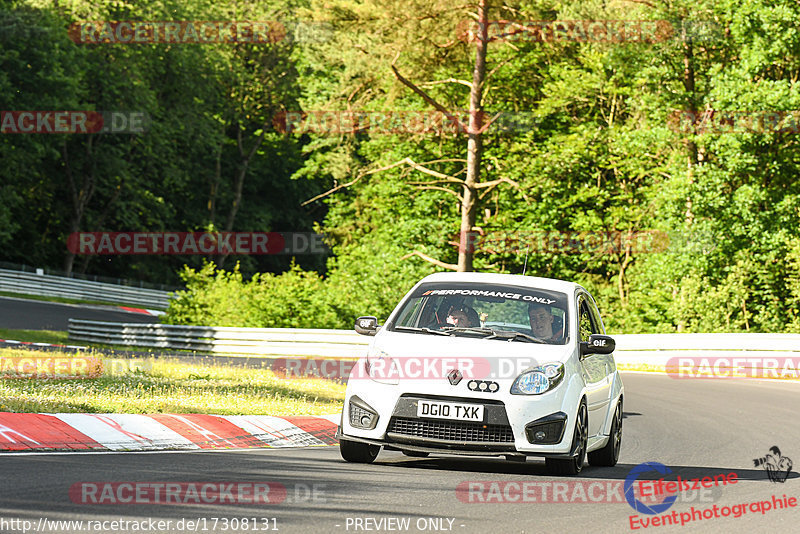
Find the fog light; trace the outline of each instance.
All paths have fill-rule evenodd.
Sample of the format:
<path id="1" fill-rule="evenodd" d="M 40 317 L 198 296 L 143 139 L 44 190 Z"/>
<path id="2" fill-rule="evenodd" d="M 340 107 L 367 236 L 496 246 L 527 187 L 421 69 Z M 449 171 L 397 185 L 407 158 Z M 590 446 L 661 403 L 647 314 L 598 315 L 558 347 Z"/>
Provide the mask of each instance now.
<path id="1" fill-rule="evenodd" d="M 560 442 L 563 437 L 567 415 L 561 411 L 544 417 L 526 425 L 525 430 L 528 441 L 533 444 L 555 444 Z"/>
<path id="2" fill-rule="evenodd" d="M 369 405 L 358 397 L 356 396 L 352 396 L 349 403 L 348 412 L 350 425 L 357 428 L 368 429 L 373 429 L 376 427 L 379 417 L 375 410 Z"/>

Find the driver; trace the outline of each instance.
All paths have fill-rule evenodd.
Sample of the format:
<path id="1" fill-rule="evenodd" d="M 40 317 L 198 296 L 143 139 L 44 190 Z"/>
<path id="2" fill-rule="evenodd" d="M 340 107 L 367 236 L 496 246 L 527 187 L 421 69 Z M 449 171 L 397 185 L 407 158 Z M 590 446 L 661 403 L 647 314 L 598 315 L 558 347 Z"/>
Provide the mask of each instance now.
<path id="1" fill-rule="evenodd" d="M 480 326 L 480 319 L 476 311 L 469 306 L 464 305 L 462 306 L 452 306 L 447 317 L 447 323 L 459 327 L 471 328 Z"/>
<path id="2" fill-rule="evenodd" d="M 551 312 L 548 305 L 533 302 L 528 305 L 528 313 L 531 330 L 534 336 L 545 341 L 555 342 L 560 340 L 563 336 L 563 327 L 556 332 L 553 331 L 553 325 L 555 317 Z"/>
<path id="3" fill-rule="evenodd" d="M 443 300 L 436 311 L 433 302 L 429 302 L 422 314 L 424 318 L 420 321 L 420 325 L 424 327 L 438 329 L 447 326 L 453 326 L 465 328 L 480 327 L 480 319 L 476 311 L 472 308 L 464 303 L 463 298 L 454 298 L 450 297 Z"/>
<path id="4" fill-rule="evenodd" d="M 423 313 L 423 318 L 420 324 L 424 327 L 438 329 L 450 325 L 455 325 L 457 320 L 463 319 L 461 315 L 457 313 L 455 318 L 452 314 L 463 308 L 463 299 L 455 297 L 448 297 L 439 301 L 438 310 L 436 305 L 438 299 L 430 299 L 426 305 L 425 311 Z"/>

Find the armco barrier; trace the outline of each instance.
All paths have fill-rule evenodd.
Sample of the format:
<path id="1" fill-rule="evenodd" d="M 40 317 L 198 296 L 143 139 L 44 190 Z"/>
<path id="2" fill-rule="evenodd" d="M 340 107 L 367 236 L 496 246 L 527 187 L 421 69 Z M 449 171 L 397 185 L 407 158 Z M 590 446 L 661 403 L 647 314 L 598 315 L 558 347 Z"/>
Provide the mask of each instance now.
<path id="1" fill-rule="evenodd" d="M 31 295 L 56 297 L 123 304 L 128 304 L 151 309 L 162 310 L 168 308 L 169 293 L 165 291 L 83 280 L 51 275 L 0 269 L 0 291 Z"/>
<path id="2" fill-rule="evenodd" d="M 356 359 L 365 353 L 370 339 L 348 330 L 256 328 L 214 327 L 124 323 L 115 323 L 69 319 L 69 340 L 134 346 L 196 351 L 220 354 L 227 354 L 322 357 L 329 358 Z"/>
<path id="3" fill-rule="evenodd" d="M 359 335 L 351 330 L 211 327 L 149 324 L 115 323 L 70 319 L 69 340 L 156 348 L 192 350 L 211 353 L 271 356 L 299 356 L 354 359 L 364 355 L 371 338 Z M 616 342 L 615 360 L 622 367 L 640 364 L 664 366 L 670 358 L 681 356 L 690 357 L 788 357 L 800 360 L 800 334 L 727 334 L 655 334 L 613 335 Z"/>
<path id="4" fill-rule="evenodd" d="M 792 358 L 800 362 L 800 334 L 734 333 L 687 333 L 683 334 L 642 334 L 612 335 L 616 342 L 615 359 L 619 366 L 644 364 L 660 367 L 665 366 L 670 359 L 675 357 L 694 358 L 765 358 L 775 357 Z"/>

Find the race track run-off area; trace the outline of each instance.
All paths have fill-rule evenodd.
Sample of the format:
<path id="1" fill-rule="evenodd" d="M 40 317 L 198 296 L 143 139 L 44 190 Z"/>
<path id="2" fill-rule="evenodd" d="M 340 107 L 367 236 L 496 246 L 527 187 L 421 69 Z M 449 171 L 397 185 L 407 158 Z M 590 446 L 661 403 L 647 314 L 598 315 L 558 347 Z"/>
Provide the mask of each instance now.
<path id="1" fill-rule="evenodd" d="M 800 479 L 793 468 L 783 482 L 771 480 L 765 467 L 754 465 L 777 445 L 785 459 L 800 458 L 800 428 L 797 412 L 798 383 L 785 381 L 704 379 L 680 380 L 657 374 L 624 373 L 626 392 L 621 459 L 615 468 L 585 467 L 578 478 L 549 476 L 542 461 L 530 458 L 525 464 L 477 457 L 409 457 L 384 450 L 372 465 L 344 463 L 332 438 L 336 417 L 299 419 L 253 417 L 98 415 L 71 414 L 36 416 L 38 423 L 26 429 L 44 441 L 48 418 L 55 418 L 92 441 L 70 434 L 75 450 L 68 452 L 7 452 L 0 456 L 0 532 L 81 532 L 475 532 L 794 532 L 799 520 Z M 653 504 L 654 516 L 632 508 L 624 491 L 632 472 L 641 471 L 635 483 L 652 491 L 658 480 L 707 480 L 704 487 L 677 493 L 673 503 Z M 152 442 L 168 439 L 155 423 L 170 429 L 187 443 L 178 451 L 150 451 L 129 433 Z M 1 414 L 2 443 L 19 442 L 14 419 L 24 414 Z M 640 467 L 645 461 L 664 465 L 666 474 Z M 93 442 L 107 450 L 94 450 Z"/>
<path id="2" fill-rule="evenodd" d="M 150 415 L 128 414 L 56 414 L 0 413 L 0 450 L 22 451 L 72 450 L 77 451 L 96 450 L 119 451 L 225 449 L 271 447 L 294 447 L 317 446 L 336 444 L 335 434 L 338 415 L 323 417 L 306 416 L 280 417 L 247 415 L 223 416 L 196 414 L 160 414 Z"/>

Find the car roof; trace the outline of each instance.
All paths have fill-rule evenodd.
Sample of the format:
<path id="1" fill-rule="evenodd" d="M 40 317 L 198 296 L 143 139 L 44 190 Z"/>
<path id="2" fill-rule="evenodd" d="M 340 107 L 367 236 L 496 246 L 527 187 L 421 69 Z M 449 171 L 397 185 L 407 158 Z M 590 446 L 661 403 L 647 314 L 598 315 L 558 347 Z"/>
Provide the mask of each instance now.
<path id="1" fill-rule="evenodd" d="M 481 283 L 511 285 L 536 289 L 559 291 L 572 296 L 577 288 L 586 290 L 577 283 L 556 279 L 530 276 L 506 274 L 466 272 L 440 272 L 429 275 L 422 279 L 419 283 L 438 282 L 450 282 Z"/>

